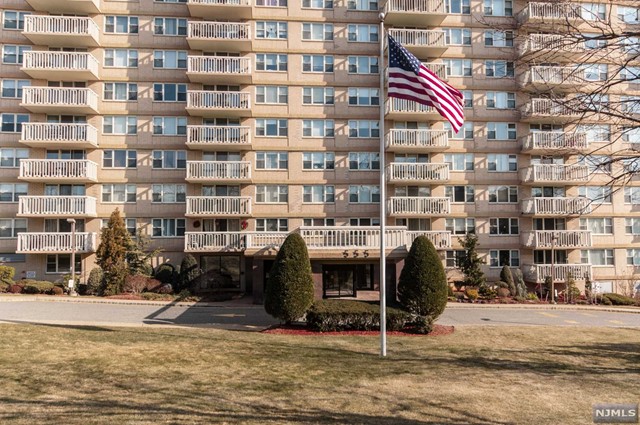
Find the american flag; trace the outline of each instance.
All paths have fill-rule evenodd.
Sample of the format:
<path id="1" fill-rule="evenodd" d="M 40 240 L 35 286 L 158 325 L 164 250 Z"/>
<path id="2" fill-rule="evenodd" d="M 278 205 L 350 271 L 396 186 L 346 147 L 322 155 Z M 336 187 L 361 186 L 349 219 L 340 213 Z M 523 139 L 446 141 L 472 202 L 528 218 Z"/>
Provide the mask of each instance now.
<path id="1" fill-rule="evenodd" d="M 441 80 L 418 59 L 389 35 L 388 37 L 389 63 L 388 96 L 412 101 L 433 107 L 445 118 L 449 121 L 456 134 L 464 124 L 464 115 L 462 103 L 463 99 L 462 93 L 445 82 Z"/>

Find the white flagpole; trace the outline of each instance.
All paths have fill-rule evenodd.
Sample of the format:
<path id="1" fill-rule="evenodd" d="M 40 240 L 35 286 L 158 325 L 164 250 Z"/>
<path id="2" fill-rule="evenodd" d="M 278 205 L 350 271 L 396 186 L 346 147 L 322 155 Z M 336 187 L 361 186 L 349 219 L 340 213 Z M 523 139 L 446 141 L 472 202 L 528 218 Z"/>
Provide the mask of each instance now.
<path id="1" fill-rule="evenodd" d="M 386 344 L 386 250 L 385 231 L 386 209 L 386 177 L 385 148 L 385 127 L 384 123 L 385 115 L 385 79 L 384 56 L 384 45 L 386 37 L 384 27 L 384 13 L 380 13 L 380 32 L 379 30 L 380 44 L 379 71 L 380 75 L 380 120 L 379 124 L 380 140 L 380 242 L 380 357 L 386 357 Z"/>

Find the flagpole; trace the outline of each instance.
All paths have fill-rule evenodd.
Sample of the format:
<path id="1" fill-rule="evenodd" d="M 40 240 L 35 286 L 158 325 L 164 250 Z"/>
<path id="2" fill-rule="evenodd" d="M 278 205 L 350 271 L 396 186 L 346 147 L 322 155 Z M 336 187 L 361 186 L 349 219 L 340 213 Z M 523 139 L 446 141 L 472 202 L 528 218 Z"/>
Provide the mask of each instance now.
<path id="1" fill-rule="evenodd" d="M 386 249 L 385 232 L 386 210 L 386 181 L 385 142 L 385 127 L 384 123 L 385 115 L 385 88 L 384 45 L 385 40 L 384 19 L 385 15 L 382 11 L 379 16 L 380 20 L 380 29 L 379 33 L 380 43 L 379 71 L 380 75 L 380 116 L 379 127 L 380 139 L 379 143 L 380 147 L 380 231 L 380 357 L 386 357 L 386 345 Z"/>

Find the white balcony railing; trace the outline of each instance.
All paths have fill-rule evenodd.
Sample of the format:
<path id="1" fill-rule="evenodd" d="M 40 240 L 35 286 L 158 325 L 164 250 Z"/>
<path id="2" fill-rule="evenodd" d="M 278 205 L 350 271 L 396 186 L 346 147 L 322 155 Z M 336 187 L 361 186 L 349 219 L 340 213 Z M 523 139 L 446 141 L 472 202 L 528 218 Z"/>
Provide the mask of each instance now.
<path id="1" fill-rule="evenodd" d="M 62 143 L 60 144 L 70 143 L 88 143 L 97 146 L 98 142 L 98 133 L 96 128 L 88 124 L 47 123 L 23 123 L 21 139 L 24 142 L 50 142 L 53 144 Z"/>
<path id="2" fill-rule="evenodd" d="M 417 13 L 438 14 L 442 14 L 446 13 L 444 0 L 387 0 L 385 4 L 385 13 L 394 12 L 406 12 Z"/>
<path id="3" fill-rule="evenodd" d="M 403 163 L 391 162 L 388 167 L 388 179 L 391 181 L 445 181 L 449 180 L 449 165 L 444 163 Z"/>
<path id="4" fill-rule="evenodd" d="M 22 104 L 29 106 L 85 107 L 90 108 L 94 110 L 98 110 L 98 95 L 92 90 L 88 88 L 47 87 L 23 87 L 23 93 Z"/>
<path id="5" fill-rule="evenodd" d="M 399 29 L 393 28 L 388 30 L 390 35 L 399 43 L 406 46 L 427 47 L 439 47 L 444 48 L 446 47 L 445 36 L 445 32 L 436 30 L 408 29 Z"/>
<path id="6" fill-rule="evenodd" d="M 591 211 L 591 200 L 585 197 L 535 197 L 522 200 L 522 213 L 524 214 L 557 216 L 574 215 L 589 214 Z"/>
<path id="7" fill-rule="evenodd" d="M 525 39 L 519 47 L 519 55 L 534 54 L 543 51 L 551 51 L 555 53 L 566 53 L 581 54 L 585 52 L 585 43 L 577 38 L 569 36 L 556 34 L 528 34 Z"/>
<path id="8" fill-rule="evenodd" d="M 558 249 L 581 248 L 587 248 L 592 246 L 591 231 L 575 230 L 535 230 L 537 231 L 527 232 L 522 234 L 522 244 L 530 248 L 543 249 L 550 249 L 553 247 Z"/>
<path id="9" fill-rule="evenodd" d="M 534 98 L 524 105 L 523 116 L 532 117 L 540 116 L 541 117 L 577 117 L 583 114 L 586 107 L 585 105 L 580 106 L 576 104 L 574 108 L 570 102 L 564 103 L 550 99 Z"/>
<path id="10" fill-rule="evenodd" d="M 247 161 L 187 161 L 187 180 L 247 180 L 251 178 L 251 162 Z"/>
<path id="11" fill-rule="evenodd" d="M 240 57 L 204 56 L 188 56 L 188 68 L 186 72 L 196 74 L 218 74 L 241 75 L 251 75 L 251 62 L 250 58 Z"/>
<path id="12" fill-rule="evenodd" d="M 88 71 L 97 76 L 99 71 L 99 61 L 92 55 L 85 52 L 69 52 L 47 51 L 26 51 L 24 55 L 23 67 L 28 70 L 32 69 L 56 71 Z"/>
<path id="13" fill-rule="evenodd" d="M 449 214 L 451 210 L 450 203 L 450 198 L 442 197 L 410 197 L 401 196 L 397 197 L 390 197 L 388 204 L 389 214 L 392 215 L 445 215 Z"/>
<path id="14" fill-rule="evenodd" d="M 98 39 L 100 32 L 98 25 L 91 19 L 87 17 L 57 16 L 51 15 L 26 15 L 24 18 L 24 32 L 42 35 L 88 36 Z"/>
<path id="15" fill-rule="evenodd" d="M 530 20 L 550 21 L 557 20 L 578 19 L 581 15 L 581 8 L 579 4 L 562 2 L 528 2 L 528 3 L 518 16 L 518 21 L 524 23 Z"/>
<path id="16" fill-rule="evenodd" d="M 298 232 L 306 242 L 308 249 L 352 249 L 356 248 L 365 249 L 372 249 L 380 247 L 380 228 L 376 226 L 366 227 L 326 226 L 328 227 L 301 227 Z M 386 244 L 387 248 L 395 248 L 406 244 L 406 228 L 402 227 L 387 227 L 386 232 Z"/>
<path id="17" fill-rule="evenodd" d="M 585 75 L 585 71 L 576 67 L 562 66 L 532 66 L 526 75 L 526 80 L 528 83 L 539 84 L 543 84 L 551 86 L 564 85 L 578 85 L 586 83 Z"/>
<path id="18" fill-rule="evenodd" d="M 187 108 L 192 109 L 213 109 L 236 110 L 250 110 L 250 94 L 243 92 L 211 91 L 195 91 L 189 90 L 187 98 Z"/>
<path id="19" fill-rule="evenodd" d="M 211 126 L 199 125 L 197 126 L 188 126 L 187 140 L 187 144 L 198 146 L 225 146 L 229 145 L 236 146 L 251 146 L 251 132 L 249 126 Z"/>
<path id="20" fill-rule="evenodd" d="M 212 251 L 235 251 L 244 249 L 244 242 L 245 238 L 244 233 L 236 232 L 185 232 L 185 252 Z"/>
<path id="21" fill-rule="evenodd" d="M 44 217 L 49 216 L 61 217 L 70 216 L 96 216 L 96 198 L 85 196 L 20 196 L 18 205 L 19 209 L 18 215 L 25 216 L 40 216 Z"/>
<path id="22" fill-rule="evenodd" d="M 18 233 L 17 249 L 16 252 L 21 253 L 66 253 L 72 251 L 72 233 L 55 233 L 47 232 L 45 233 Z M 87 253 L 94 252 L 96 248 L 96 233 L 75 233 L 75 252 L 80 253 Z"/>
<path id="23" fill-rule="evenodd" d="M 221 22 L 195 21 L 188 22 L 188 38 L 208 40 L 243 41 L 247 41 L 251 40 L 251 25 L 247 23 Z"/>
<path id="24" fill-rule="evenodd" d="M 414 240 L 419 236 L 426 236 L 429 241 L 433 244 L 436 249 L 444 249 L 451 248 L 451 232 L 447 231 L 407 231 L 407 240 L 406 242 L 407 250 L 409 250 Z"/>
<path id="25" fill-rule="evenodd" d="M 523 142 L 523 148 L 526 150 L 582 150 L 588 148 L 588 141 L 586 133 L 580 133 L 556 132 L 551 131 L 547 132 L 535 132 L 527 135 Z"/>
<path id="26" fill-rule="evenodd" d="M 402 113 L 421 114 L 426 113 L 437 114 L 438 112 L 434 107 L 425 105 L 409 100 L 397 98 L 391 98 L 386 101 L 386 114 L 395 113 Z"/>
<path id="27" fill-rule="evenodd" d="M 252 4 L 251 0 L 187 0 L 187 5 L 202 5 L 209 6 L 207 5 L 224 6 L 251 6 Z"/>
<path id="28" fill-rule="evenodd" d="M 593 279 L 592 268 L 591 264 L 555 264 L 553 267 L 549 264 L 538 264 L 534 265 L 525 265 L 523 271 L 525 276 L 528 281 L 532 281 L 538 283 L 544 283 L 546 276 L 553 276 L 554 283 L 565 283 L 570 273 L 575 281 L 583 281 L 587 276 Z"/>
<path id="29" fill-rule="evenodd" d="M 97 171 L 98 167 L 95 162 L 87 160 L 76 160 L 66 159 L 62 160 L 46 159 L 24 159 L 20 161 L 20 167 L 19 178 L 24 179 L 56 180 L 61 179 L 69 179 L 90 180 L 97 181 Z"/>
<path id="30" fill-rule="evenodd" d="M 433 72 L 436 76 L 442 80 L 447 80 L 448 78 L 448 74 L 446 65 L 442 63 L 424 62 L 423 61 L 423 65 L 428 69 Z"/>
<path id="31" fill-rule="evenodd" d="M 521 179 L 525 182 L 584 182 L 588 181 L 590 172 L 588 166 L 575 164 L 568 165 L 564 164 L 534 164 L 522 170 L 523 173 Z"/>
<path id="32" fill-rule="evenodd" d="M 251 197 L 233 197 L 211 196 L 188 196 L 186 214 L 197 216 L 240 215 L 245 216 L 251 214 Z"/>
<path id="33" fill-rule="evenodd" d="M 392 129 L 387 133 L 386 140 L 387 148 L 444 148 L 448 147 L 448 132 L 444 130 L 416 129 Z"/>

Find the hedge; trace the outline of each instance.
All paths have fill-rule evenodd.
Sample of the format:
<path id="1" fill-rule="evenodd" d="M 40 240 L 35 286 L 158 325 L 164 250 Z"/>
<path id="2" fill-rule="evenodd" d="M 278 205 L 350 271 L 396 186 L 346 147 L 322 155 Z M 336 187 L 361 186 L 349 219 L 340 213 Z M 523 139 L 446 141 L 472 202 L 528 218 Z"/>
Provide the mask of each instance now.
<path id="1" fill-rule="evenodd" d="M 612 305 L 620 305 L 625 306 L 640 305 L 640 303 L 635 298 L 629 297 L 614 293 L 606 293 L 602 295 L 602 296 L 610 301 Z"/>
<path id="2" fill-rule="evenodd" d="M 50 292 L 55 285 L 51 282 L 46 281 L 26 280 L 22 280 L 17 282 L 18 285 L 23 286 L 23 293 L 30 294 L 44 294 Z"/>
<path id="3" fill-rule="evenodd" d="M 306 314 L 307 327 L 320 332 L 339 331 L 362 330 L 375 330 L 379 329 L 380 317 L 379 305 L 359 301 L 339 300 L 316 300 Z M 386 314 L 387 324 L 387 330 L 392 331 L 402 330 L 407 324 L 411 322 L 412 316 L 405 311 L 393 308 L 387 308 Z"/>

